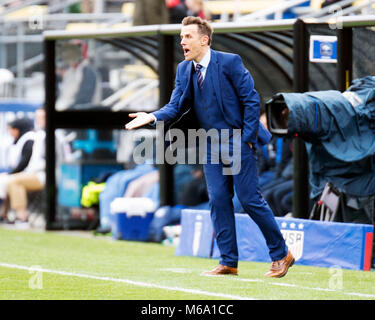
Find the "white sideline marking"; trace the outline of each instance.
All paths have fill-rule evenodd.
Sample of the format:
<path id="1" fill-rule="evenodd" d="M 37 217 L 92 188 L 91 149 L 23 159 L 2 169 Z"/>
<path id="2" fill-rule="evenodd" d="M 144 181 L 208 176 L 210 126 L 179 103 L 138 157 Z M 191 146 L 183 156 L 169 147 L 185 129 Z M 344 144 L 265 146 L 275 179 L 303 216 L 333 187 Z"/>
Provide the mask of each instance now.
<path id="1" fill-rule="evenodd" d="M 249 279 L 239 278 L 236 280 L 246 282 L 262 282 L 266 284 L 269 284 L 277 286 L 282 286 L 300 289 L 310 290 L 321 291 L 337 293 L 340 293 L 345 295 L 363 297 L 371 298 L 375 298 L 375 294 L 369 294 L 353 292 L 347 292 L 339 290 L 335 290 L 327 288 L 314 287 L 310 287 L 300 286 L 295 284 L 291 284 L 278 282 L 270 282 L 259 279 Z"/>
<path id="2" fill-rule="evenodd" d="M 186 273 L 192 273 L 192 271 L 190 270 L 188 270 L 184 268 L 164 268 L 159 270 L 162 270 L 160 271 L 166 272 L 181 273 L 185 274 Z"/>
<path id="3" fill-rule="evenodd" d="M 0 263 L 0 267 L 31 271 L 37 271 L 47 273 L 91 279 L 98 280 L 115 282 L 124 283 L 137 286 L 152 288 L 196 294 L 240 300 L 256 300 L 255 298 L 225 294 L 226 293 L 217 293 L 199 290 L 200 289 L 192 289 L 176 287 L 172 287 L 125 279 L 98 276 L 76 273 L 54 270 L 39 268 L 33 268 L 25 266 L 4 263 Z M 291 287 L 301 289 L 330 292 L 339 293 L 346 295 L 371 298 L 375 298 L 375 294 L 370 294 L 351 292 L 347 292 L 326 288 L 312 287 L 308 287 L 291 284 L 275 282 L 270 282 L 259 279 L 232 278 L 236 280 L 246 282 L 259 282 L 279 286 Z"/>
<path id="4" fill-rule="evenodd" d="M 219 293 L 204 291 L 197 289 L 192 289 L 176 287 L 172 287 L 131 280 L 107 277 L 96 276 L 92 275 L 76 273 L 67 272 L 63 271 L 39 268 L 33 268 L 25 266 L 18 265 L 5 263 L 0 263 L 0 267 L 31 271 L 35 271 L 40 272 L 75 277 L 106 281 L 124 283 L 136 286 L 167 290 L 183 292 L 187 293 L 203 295 L 216 297 L 239 300 L 255 300 L 254 298 L 250 297 L 232 295 L 223 293 Z"/>

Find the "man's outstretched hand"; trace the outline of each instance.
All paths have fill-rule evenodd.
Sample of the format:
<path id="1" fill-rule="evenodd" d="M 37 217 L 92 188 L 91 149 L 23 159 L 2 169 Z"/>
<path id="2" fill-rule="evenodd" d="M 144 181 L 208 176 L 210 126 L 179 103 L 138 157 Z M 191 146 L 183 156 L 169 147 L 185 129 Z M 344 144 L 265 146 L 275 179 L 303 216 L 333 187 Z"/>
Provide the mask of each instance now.
<path id="1" fill-rule="evenodd" d="M 127 130 L 131 130 L 145 125 L 153 122 L 156 120 L 155 116 L 151 114 L 143 112 L 136 112 L 138 113 L 133 113 L 129 114 L 129 117 L 134 118 L 134 119 L 125 125 L 125 129 Z"/>

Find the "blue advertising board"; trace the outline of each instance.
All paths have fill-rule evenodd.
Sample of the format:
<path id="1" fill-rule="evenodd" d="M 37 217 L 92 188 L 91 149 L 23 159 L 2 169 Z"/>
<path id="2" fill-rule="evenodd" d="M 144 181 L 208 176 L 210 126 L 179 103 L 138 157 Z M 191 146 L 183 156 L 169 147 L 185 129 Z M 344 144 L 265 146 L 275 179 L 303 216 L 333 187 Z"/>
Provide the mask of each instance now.
<path id="1" fill-rule="evenodd" d="M 296 264 L 324 267 L 338 266 L 346 269 L 363 270 L 370 270 L 373 236 L 373 225 L 327 222 L 302 219 L 276 217 L 277 222 L 289 248 L 296 259 Z M 184 209 L 182 213 L 181 221 L 182 229 L 179 245 L 176 250 L 176 255 L 196 256 L 210 258 L 219 258 L 219 251 L 215 241 L 209 211 L 205 210 L 192 210 Z M 263 235 L 258 227 L 247 214 L 235 214 L 236 231 L 239 254 L 239 261 L 250 261 L 271 262 Z"/>

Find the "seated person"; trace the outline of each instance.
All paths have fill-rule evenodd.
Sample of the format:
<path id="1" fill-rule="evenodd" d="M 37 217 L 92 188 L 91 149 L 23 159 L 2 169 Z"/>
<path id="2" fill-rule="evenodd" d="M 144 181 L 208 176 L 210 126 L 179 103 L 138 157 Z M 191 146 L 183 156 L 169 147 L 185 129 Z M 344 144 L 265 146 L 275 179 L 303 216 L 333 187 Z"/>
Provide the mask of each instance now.
<path id="1" fill-rule="evenodd" d="M 45 113 L 44 109 L 38 109 L 35 114 L 35 125 L 36 129 L 33 147 L 31 156 L 27 166 L 22 172 L 11 174 L 8 181 L 8 193 L 10 208 L 15 211 L 17 220 L 22 222 L 26 222 L 28 218 L 27 203 L 27 192 L 34 192 L 43 190 L 45 183 L 45 129 Z"/>
<path id="2" fill-rule="evenodd" d="M 266 184 L 261 187 L 261 189 L 267 202 L 273 211 L 276 216 L 284 216 L 292 210 L 292 205 L 291 203 L 293 191 L 293 167 L 292 144 L 292 140 L 289 138 L 284 138 L 282 145 L 281 158 L 279 162 L 277 162 L 275 169 L 275 174 L 273 180 Z"/>
<path id="3" fill-rule="evenodd" d="M 77 43 L 73 41 L 63 45 L 60 52 L 61 58 L 60 64 L 56 72 L 61 80 L 59 87 L 58 97 L 56 101 L 56 111 L 62 111 L 73 108 L 80 105 L 90 105 L 99 104 L 101 100 L 101 83 L 99 75 L 96 70 L 91 64 L 87 56 L 86 49 L 86 44 L 78 41 Z"/>
<path id="4" fill-rule="evenodd" d="M 8 208 L 9 203 L 7 200 L 7 189 L 10 176 L 17 173 L 22 172 L 28 166 L 32 153 L 33 146 L 34 142 L 35 134 L 32 130 L 33 125 L 31 120 L 25 118 L 23 119 L 17 119 L 13 121 L 8 124 L 8 128 L 9 134 L 13 137 L 14 141 L 12 145 L 9 150 L 8 161 L 9 168 L 9 172 L 0 174 L 0 198 L 5 200 L 2 206 L 2 210 L 1 215 L 5 219 Z"/>
<path id="5" fill-rule="evenodd" d="M 40 191 L 44 189 L 46 177 L 45 168 L 46 164 L 45 153 L 45 141 L 46 137 L 45 128 L 45 109 L 40 109 L 35 112 L 35 132 L 33 132 L 33 142 L 31 151 L 29 154 L 28 161 L 22 171 L 18 171 L 12 170 L 8 176 L 6 187 L 7 196 L 6 205 L 3 209 L 3 217 L 7 218 L 7 213 L 9 208 L 15 211 L 16 217 L 16 221 L 25 222 L 28 220 L 27 199 L 27 192 L 33 192 Z M 69 151 L 65 147 L 62 155 L 60 150 L 63 144 L 62 137 L 57 135 L 57 157 L 66 157 Z"/>

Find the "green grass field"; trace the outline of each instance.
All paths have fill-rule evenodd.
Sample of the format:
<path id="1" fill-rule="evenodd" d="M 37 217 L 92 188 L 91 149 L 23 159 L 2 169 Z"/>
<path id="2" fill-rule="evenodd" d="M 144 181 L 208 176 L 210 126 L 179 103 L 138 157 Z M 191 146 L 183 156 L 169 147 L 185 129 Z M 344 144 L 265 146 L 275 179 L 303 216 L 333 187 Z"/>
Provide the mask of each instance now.
<path id="1" fill-rule="evenodd" d="M 115 241 L 107 237 L 95 237 L 89 233 L 85 236 L 81 233 L 73 235 L 56 232 L 48 232 L 26 231 L 6 229 L 0 226 L 1 257 L 0 262 L 0 300 L 17 299 L 76 299 L 171 300 L 188 300 L 269 299 L 316 300 L 327 299 L 334 300 L 338 299 L 353 300 L 362 299 L 371 300 L 375 299 L 375 272 L 369 272 L 346 270 L 339 270 L 293 265 L 286 277 L 279 279 L 270 279 L 263 276 L 270 267 L 269 263 L 239 262 L 239 276 L 210 277 L 201 275 L 202 271 L 211 269 L 217 264 L 217 260 L 189 257 L 178 257 L 174 255 L 175 248 L 151 243 Z"/>

